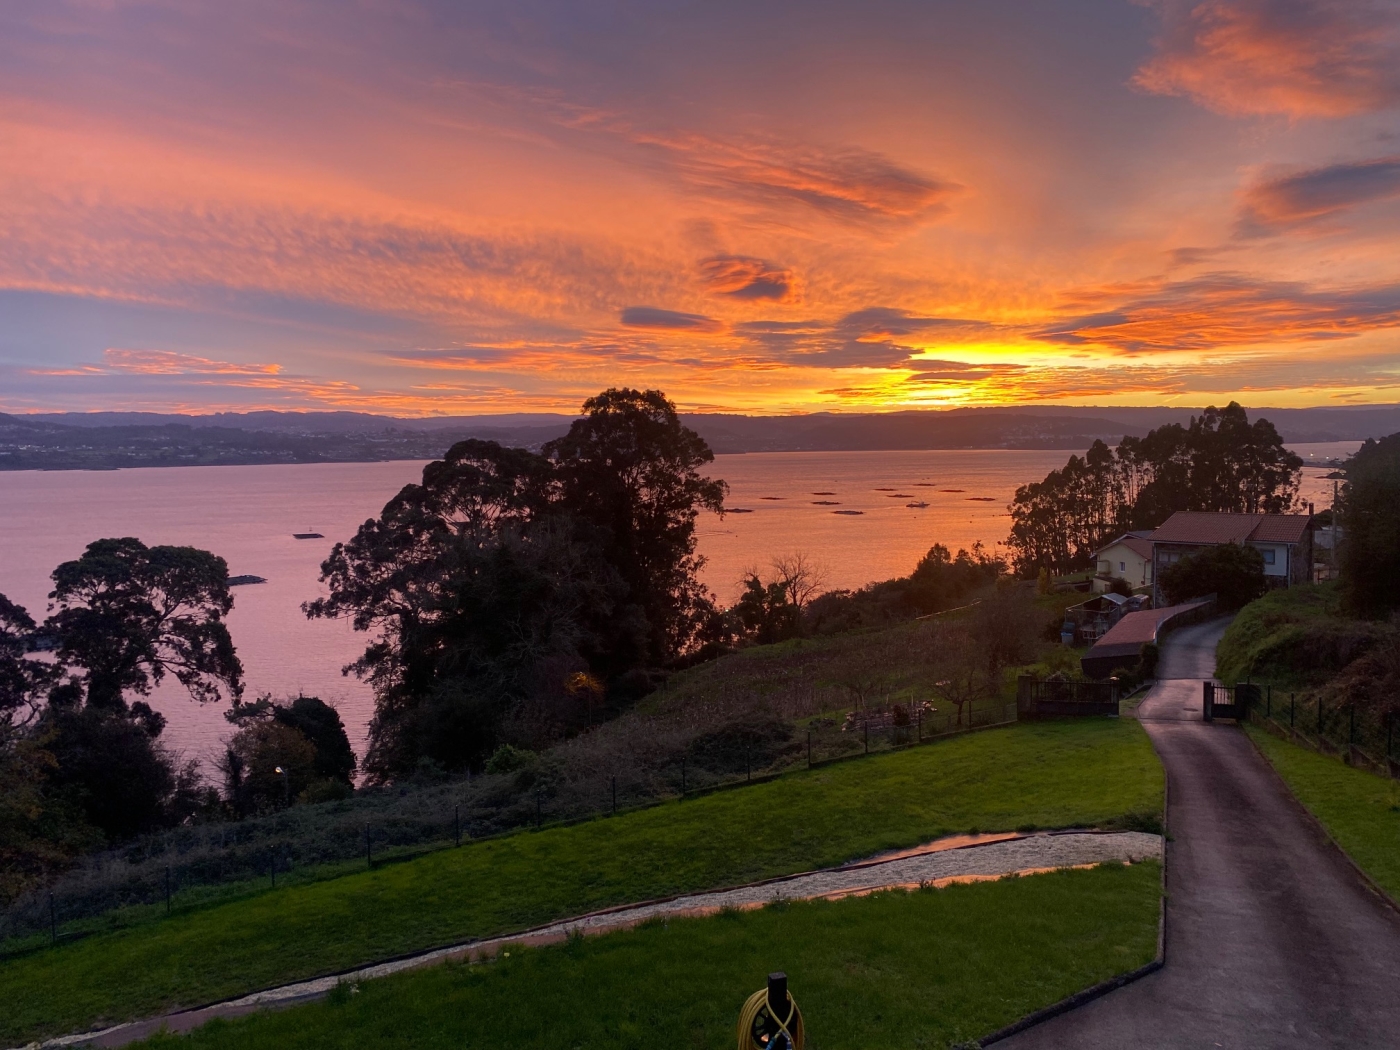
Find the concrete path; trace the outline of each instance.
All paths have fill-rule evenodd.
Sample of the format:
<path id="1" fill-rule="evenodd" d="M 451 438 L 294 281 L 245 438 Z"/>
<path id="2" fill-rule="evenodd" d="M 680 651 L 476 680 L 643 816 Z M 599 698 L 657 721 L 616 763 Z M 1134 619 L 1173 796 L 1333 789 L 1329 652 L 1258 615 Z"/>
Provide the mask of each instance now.
<path id="1" fill-rule="evenodd" d="M 1400 916 L 1365 885 L 1234 724 L 1201 721 L 1202 682 L 1214 673 L 1214 644 L 1225 627 L 1222 620 L 1179 631 L 1163 647 L 1161 670 L 1177 677 L 1158 682 L 1138 711 L 1168 771 L 1169 783 L 1166 967 L 1137 982 L 998 1044 L 1011 1050 L 1051 1048 L 1212 1048 L 1272 1050 L 1297 1047 L 1400 1048 Z"/>

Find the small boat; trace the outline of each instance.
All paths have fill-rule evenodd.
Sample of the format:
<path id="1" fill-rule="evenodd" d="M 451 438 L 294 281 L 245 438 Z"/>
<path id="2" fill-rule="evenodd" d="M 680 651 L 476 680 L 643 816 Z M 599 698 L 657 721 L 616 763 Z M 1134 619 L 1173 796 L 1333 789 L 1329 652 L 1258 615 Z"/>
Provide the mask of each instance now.
<path id="1" fill-rule="evenodd" d="M 262 584 L 268 581 L 264 578 L 256 575 L 248 574 L 231 576 L 228 580 L 228 586 L 238 586 L 258 584 Z"/>
<path id="2" fill-rule="evenodd" d="M 901 493 L 893 493 L 886 498 L 895 498 L 912 499 L 914 494 Z"/>
<path id="3" fill-rule="evenodd" d="M 293 533 L 293 537 L 300 540 L 309 539 L 317 539 L 324 538 L 323 534 L 316 532 L 301 532 L 299 533 Z"/>
<path id="4" fill-rule="evenodd" d="M 813 495 L 820 496 L 828 496 L 838 494 L 833 491 L 818 491 L 810 493 Z"/>
<path id="5" fill-rule="evenodd" d="M 812 505 L 821 506 L 840 506 L 840 501 L 822 500 L 818 500 L 816 501 L 812 501 Z"/>
<path id="6" fill-rule="evenodd" d="M 936 487 L 936 483 L 928 482 L 920 482 L 915 484 L 916 487 Z"/>
<path id="7" fill-rule="evenodd" d="M 761 497 L 759 499 L 765 500 L 776 501 L 780 501 L 785 499 L 785 497 L 769 496 Z"/>
<path id="8" fill-rule="evenodd" d="M 838 515 L 856 516 L 865 514 L 864 512 L 859 510 L 839 510 L 831 512 Z"/>
<path id="9" fill-rule="evenodd" d="M 941 489 L 940 492 L 949 493 L 962 493 L 966 491 L 963 489 Z"/>
<path id="10" fill-rule="evenodd" d="M 922 509 L 930 506 L 929 502 L 921 501 L 914 501 L 906 504 L 906 507 L 913 509 Z"/>
<path id="11" fill-rule="evenodd" d="M 878 487 L 874 489 L 874 491 L 883 492 L 892 492 L 895 490 L 891 487 Z"/>
<path id="12" fill-rule="evenodd" d="M 996 501 L 994 497 L 968 497 L 967 501 L 992 502 Z"/>
<path id="13" fill-rule="evenodd" d="M 749 508 L 724 508 L 724 513 L 733 514 L 744 514 L 753 513 L 753 510 Z"/>

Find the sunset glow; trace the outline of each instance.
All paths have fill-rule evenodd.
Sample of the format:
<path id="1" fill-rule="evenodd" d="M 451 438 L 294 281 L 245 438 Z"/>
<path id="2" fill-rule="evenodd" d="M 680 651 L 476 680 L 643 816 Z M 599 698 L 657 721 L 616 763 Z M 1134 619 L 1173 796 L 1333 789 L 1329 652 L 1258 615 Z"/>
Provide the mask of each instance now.
<path id="1" fill-rule="evenodd" d="M 786 412 L 1027 402 L 1305 405 L 1400 401 L 1400 4 L 1392 0 L 1177 0 L 823 5 L 652 4 L 248 3 L 17 0 L 0 18 L 0 411 L 350 409 L 412 415 L 571 410 L 605 385 L 661 387 L 684 409 Z"/>

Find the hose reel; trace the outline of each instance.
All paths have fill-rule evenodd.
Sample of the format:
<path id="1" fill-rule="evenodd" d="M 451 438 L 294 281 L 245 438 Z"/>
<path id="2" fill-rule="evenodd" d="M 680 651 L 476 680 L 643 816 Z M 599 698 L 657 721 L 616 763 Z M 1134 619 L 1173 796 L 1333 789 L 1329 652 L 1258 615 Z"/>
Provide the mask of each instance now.
<path id="1" fill-rule="evenodd" d="M 737 1050 L 804 1050 L 805 1034 L 801 1012 L 787 988 L 787 975 L 782 972 L 768 974 L 767 988 L 752 994 L 745 1003 L 740 1015 L 737 1028 Z"/>

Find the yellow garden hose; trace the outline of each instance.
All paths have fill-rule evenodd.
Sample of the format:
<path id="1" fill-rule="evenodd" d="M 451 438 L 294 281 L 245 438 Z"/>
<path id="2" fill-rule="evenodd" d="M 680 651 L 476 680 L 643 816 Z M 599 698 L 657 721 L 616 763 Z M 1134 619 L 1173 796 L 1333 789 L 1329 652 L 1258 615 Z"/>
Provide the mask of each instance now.
<path id="1" fill-rule="evenodd" d="M 778 1043 L 778 1034 L 786 1035 L 791 1050 L 804 1050 L 805 1034 L 802 1016 L 794 998 L 788 992 L 786 1011 L 781 1004 L 770 1003 L 769 994 L 775 983 L 770 976 L 769 988 L 755 992 L 747 999 L 741 1011 L 737 1027 L 737 1050 L 766 1050 Z M 782 989 L 786 987 L 785 974 L 782 980 Z"/>

